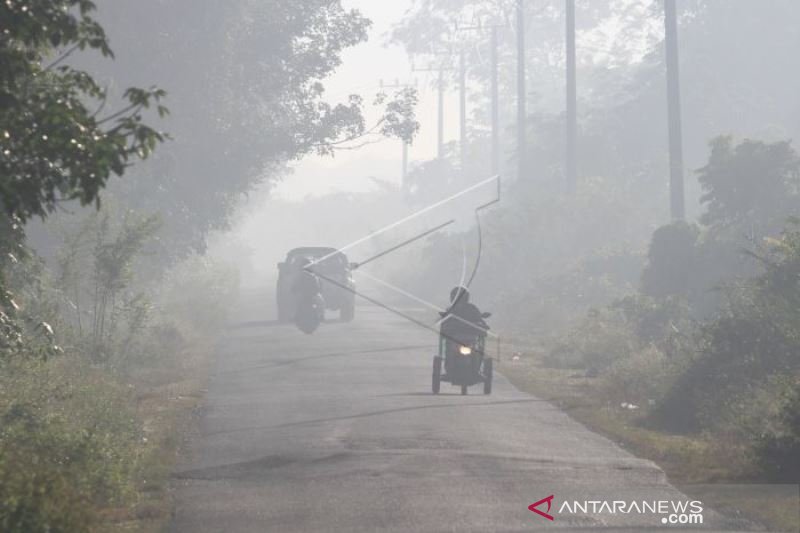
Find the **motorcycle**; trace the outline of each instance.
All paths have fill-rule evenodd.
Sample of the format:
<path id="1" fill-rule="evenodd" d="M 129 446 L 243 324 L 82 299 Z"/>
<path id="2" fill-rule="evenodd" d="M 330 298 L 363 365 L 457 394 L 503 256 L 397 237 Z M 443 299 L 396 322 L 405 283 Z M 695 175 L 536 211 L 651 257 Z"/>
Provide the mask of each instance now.
<path id="1" fill-rule="evenodd" d="M 460 386 L 462 395 L 467 395 L 469 387 L 476 384 L 483 383 L 483 391 L 485 395 L 491 394 L 493 377 L 493 360 L 485 354 L 486 331 L 475 333 L 474 338 L 465 343 L 463 339 L 448 338 L 440 333 L 438 354 L 433 358 L 432 390 L 434 394 L 439 394 L 441 382 L 448 382 L 455 386 Z M 482 318 L 489 318 L 491 313 L 483 313 Z"/>
<path id="2" fill-rule="evenodd" d="M 302 301 L 298 302 L 295 314 L 295 325 L 302 331 L 307 334 L 313 334 L 324 320 L 325 316 L 325 305 L 320 293 L 311 298 L 307 298 Z"/>

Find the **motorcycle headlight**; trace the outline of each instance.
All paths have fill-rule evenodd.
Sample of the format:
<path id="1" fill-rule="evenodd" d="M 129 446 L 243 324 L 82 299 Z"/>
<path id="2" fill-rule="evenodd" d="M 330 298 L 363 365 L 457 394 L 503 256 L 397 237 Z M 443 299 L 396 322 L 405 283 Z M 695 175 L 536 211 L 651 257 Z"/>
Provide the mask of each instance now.
<path id="1" fill-rule="evenodd" d="M 459 349 L 459 353 L 462 355 L 466 356 L 471 354 L 472 353 L 472 349 L 468 346 L 460 346 Z"/>

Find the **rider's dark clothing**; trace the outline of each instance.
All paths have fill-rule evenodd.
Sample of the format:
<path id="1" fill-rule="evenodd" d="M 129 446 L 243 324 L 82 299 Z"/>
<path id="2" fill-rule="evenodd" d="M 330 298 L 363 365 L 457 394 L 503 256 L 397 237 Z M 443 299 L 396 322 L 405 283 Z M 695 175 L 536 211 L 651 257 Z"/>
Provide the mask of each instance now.
<path id="1" fill-rule="evenodd" d="M 459 301 L 452 307 L 448 311 L 441 325 L 441 333 L 445 338 L 453 340 L 462 344 L 472 344 L 477 336 L 483 332 L 488 328 L 481 315 L 481 311 L 473 303 L 463 303 Z"/>
<path id="2" fill-rule="evenodd" d="M 460 346 L 472 346 L 479 335 L 484 334 L 489 328 L 481 315 L 481 311 L 474 304 L 458 300 L 447 312 L 441 324 L 441 334 L 445 341 L 445 372 L 450 373 L 454 357 L 457 357 Z"/>

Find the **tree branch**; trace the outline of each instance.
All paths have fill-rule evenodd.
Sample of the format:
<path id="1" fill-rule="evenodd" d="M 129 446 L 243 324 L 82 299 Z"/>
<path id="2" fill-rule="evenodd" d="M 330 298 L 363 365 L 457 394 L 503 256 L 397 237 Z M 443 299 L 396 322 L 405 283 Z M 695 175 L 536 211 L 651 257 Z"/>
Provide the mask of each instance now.
<path id="1" fill-rule="evenodd" d="M 47 71 L 51 69 L 56 66 L 71 55 L 75 51 L 79 48 L 80 44 L 81 43 L 77 43 L 65 51 L 62 55 L 45 67 L 44 66 L 44 70 Z"/>

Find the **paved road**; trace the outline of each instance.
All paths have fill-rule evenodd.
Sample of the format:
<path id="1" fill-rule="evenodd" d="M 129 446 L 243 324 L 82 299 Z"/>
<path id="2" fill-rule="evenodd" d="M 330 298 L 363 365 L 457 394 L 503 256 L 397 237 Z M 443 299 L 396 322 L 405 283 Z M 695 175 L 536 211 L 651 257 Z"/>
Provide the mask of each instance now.
<path id="1" fill-rule="evenodd" d="M 516 390 L 501 376 L 496 376 L 494 395 L 484 397 L 478 387 L 466 398 L 445 383 L 442 396 L 430 395 L 430 364 L 436 337 L 376 307 L 361 307 L 356 322 L 349 324 L 328 323 L 310 337 L 292 327 L 257 321 L 269 313 L 267 304 L 242 310 L 244 320 L 233 326 L 220 348 L 191 452 L 175 475 L 177 502 L 173 532 L 511 532 L 555 529 L 566 530 L 641 531 L 660 524 L 660 518 L 649 514 L 557 514 L 553 523 L 527 510 L 528 504 L 555 494 L 553 512 L 566 500 L 658 500 L 683 499 L 653 463 L 637 459 L 608 440 L 587 430 L 550 404 Z M 706 511 L 704 528 L 726 529 L 720 518 Z"/>

